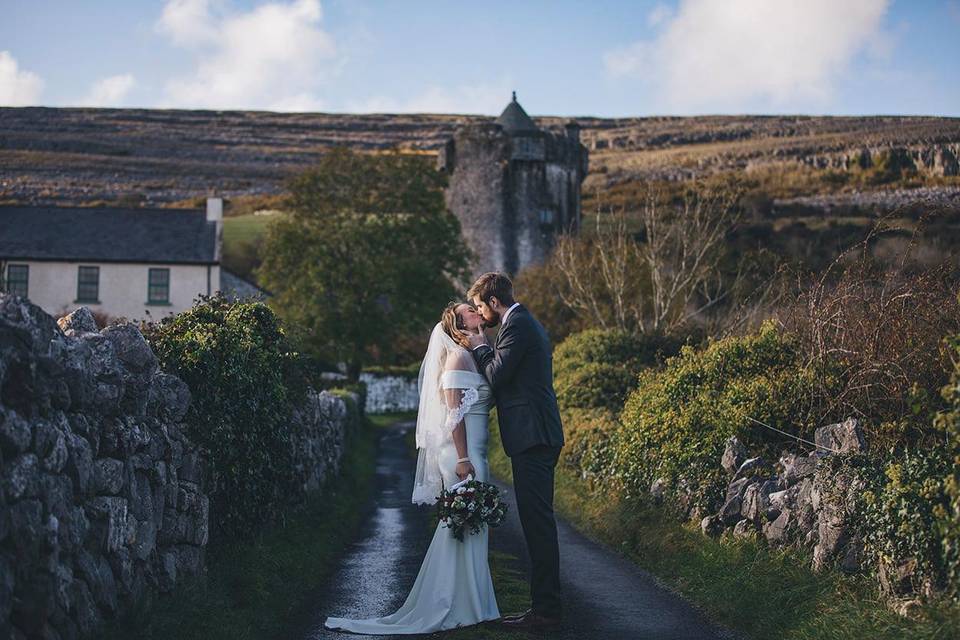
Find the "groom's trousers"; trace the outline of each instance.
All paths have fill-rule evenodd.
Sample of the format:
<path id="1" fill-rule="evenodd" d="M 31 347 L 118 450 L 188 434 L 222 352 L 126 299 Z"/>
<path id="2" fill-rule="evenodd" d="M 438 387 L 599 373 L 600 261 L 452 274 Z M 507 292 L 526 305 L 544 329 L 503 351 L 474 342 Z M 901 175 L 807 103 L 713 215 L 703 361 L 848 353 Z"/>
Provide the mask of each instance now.
<path id="1" fill-rule="evenodd" d="M 562 614 L 559 568 L 559 548 L 553 504 L 554 494 L 554 473 L 561 447 L 545 445 L 538 445 L 511 456 L 516 504 L 531 562 L 531 574 L 530 578 L 532 608 L 535 613 L 558 619 Z"/>

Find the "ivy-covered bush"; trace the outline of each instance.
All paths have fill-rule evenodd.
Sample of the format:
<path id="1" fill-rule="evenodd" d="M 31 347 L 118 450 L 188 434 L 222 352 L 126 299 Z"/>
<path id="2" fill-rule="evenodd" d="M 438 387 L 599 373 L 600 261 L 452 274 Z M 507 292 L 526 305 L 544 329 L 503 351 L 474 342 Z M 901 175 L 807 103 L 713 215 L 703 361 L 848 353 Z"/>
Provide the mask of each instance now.
<path id="1" fill-rule="evenodd" d="M 616 414 L 606 409 L 574 409 L 562 410 L 562 417 L 565 433 L 565 443 L 561 455 L 561 463 L 575 470 L 583 477 L 593 477 L 609 467 L 612 454 L 611 438 L 620 425 Z"/>
<path id="2" fill-rule="evenodd" d="M 643 336 L 621 331 L 592 329 L 572 335 L 556 348 L 553 361 L 556 391 L 561 409 L 595 409 L 604 408 L 617 412 L 621 410 L 627 395 L 636 385 L 636 379 L 640 369 L 661 363 L 665 358 L 676 353 L 679 348 L 679 341 L 664 336 Z"/>
<path id="3" fill-rule="evenodd" d="M 943 483 L 948 500 L 943 516 L 939 520 L 938 532 L 942 541 L 945 566 L 949 582 L 952 586 L 952 592 L 955 597 L 960 597 L 960 334 L 947 340 L 954 365 L 954 371 L 948 384 L 942 390 L 943 397 L 951 408 L 935 419 L 935 426 L 943 435 L 945 445 L 944 449 L 948 460 L 950 470 Z"/>
<path id="4" fill-rule="evenodd" d="M 188 435 L 208 452 L 211 471 L 211 523 L 213 530 L 242 536 L 278 520 L 291 499 L 298 494 L 291 456 L 291 408 L 304 400 L 308 387 L 300 355 L 291 347 L 278 320 L 269 307 L 260 302 L 231 302 L 219 294 L 202 297 L 191 309 L 142 328 L 164 371 L 176 374 L 187 383 L 193 397 L 186 418 Z"/>
<path id="5" fill-rule="evenodd" d="M 593 362 L 556 378 L 556 390 L 560 409 L 578 409 L 605 408 L 611 410 L 622 407 L 628 393 L 636 384 L 637 373 L 623 366 Z"/>
<path id="6" fill-rule="evenodd" d="M 664 370 L 644 370 L 621 415 L 622 428 L 615 433 L 610 473 L 630 494 L 641 495 L 654 479 L 662 478 L 675 487 L 681 481 L 697 480 L 701 485 L 703 495 L 716 495 L 715 488 L 724 480 L 718 463 L 728 438 L 736 434 L 752 453 L 778 454 L 785 437 L 751 422 L 751 418 L 790 433 L 810 437 L 815 426 L 809 407 L 814 375 L 802 363 L 796 341 L 776 324 L 767 321 L 756 334 L 711 341 L 700 350 L 685 345 L 678 356 L 668 360 Z"/>
<path id="7" fill-rule="evenodd" d="M 950 382 L 942 389 L 942 395 L 949 408 L 934 418 L 934 427 L 939 435 L 940 445 L 903 452 L 894 452 L 883 472 L 874 474 L 872 485 L 863 495 L 862 503 L 863 519 L 861 530 L 870 559 L 877 568 L 884 563 L 892 567 L 914 559 L 917 564 L 917 577 L 931 581 L 938 590 L 943 590 L 955 598 L 960 598 L 960 336 L 952 336 L 945 341 L 953 357 L 954 369 Z"/>
<path id="8" fill-rule="evenodd" d="M 859 529 L 871 564 L 878 570 L 883 565 L 894 567 L 911 560 L 916 560 L 916 578 L 929 579 L 938 590 L 947 588 L 951 571 L 949 555 L 954 557 L 952 571 L 956 574 L 956 559 L 949 549 L 956 544 L 956 539 L 948 536 L 951 518 L 956 525 L 956 517 L 950 518 L 950 499 L 947 486 L 951 470 L 951 456 L 945 455 L 944 449 L 935 448 L 902 452 L 894 456 L 886 467 L 868 477 L 871 481 L 861 499 Z"/>
<path id="9" fill-rule="evenodd" d="M 680 340 L 671 337 L 655 335 L 649 336 L 615 330 L 589 329 L 570 336 L 558 345 L 553 354 L 555 375 L 560 375 L 590 363 L 617 364 L 636 370 L 661 363 L 668 357 L 677 353 L 680 347 Z"/>

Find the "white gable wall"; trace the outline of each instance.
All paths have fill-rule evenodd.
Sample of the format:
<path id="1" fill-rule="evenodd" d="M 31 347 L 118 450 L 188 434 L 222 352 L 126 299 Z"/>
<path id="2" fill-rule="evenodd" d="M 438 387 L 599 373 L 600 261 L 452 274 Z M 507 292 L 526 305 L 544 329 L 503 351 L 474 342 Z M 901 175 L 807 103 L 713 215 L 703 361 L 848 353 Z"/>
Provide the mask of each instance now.
<path id="1" fill-rule="evenodd" d="M 193 306 L 194 298 L 200 294 L 211 294 L 220 289 L 220 265 L 147 264 L 35 261 L 10 259 L 7 264 L 29 264 L 28 299 L 55 317 L 60 317 L 84 305 L 94 311 L 102 311 L 114 317 L 124 316 L 133 321 L 148 318 L 158 320 L 167 315 L 175 315 Z M 99 304 L 88 302 L 75 302 L 77 295 L 79 266 L 99 266 Z M 169 268 L 169 305 L 147 304 L 149 268 Z"/>

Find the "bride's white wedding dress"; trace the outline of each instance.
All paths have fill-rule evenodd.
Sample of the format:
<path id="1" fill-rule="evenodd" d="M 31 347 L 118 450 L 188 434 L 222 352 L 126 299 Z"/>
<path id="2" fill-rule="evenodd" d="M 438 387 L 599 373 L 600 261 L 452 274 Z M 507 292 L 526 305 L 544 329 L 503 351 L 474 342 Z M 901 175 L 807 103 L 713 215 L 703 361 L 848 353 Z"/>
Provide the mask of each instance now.
<path id="1" fill-rule="evenodd" d="M 488 530 L 485 525 L 477 535 L 466 531 L 462 542 L 454 538 L 451 530 L 438 524 L 414 583 L 403 605 L 394 613 L 381 617 L 358 619 L 327 617 L 324 627 L 364 634 L 385 635 L 430 633 L 500 618 L 488 562 Z M 440 375 L 440 387 L 447 397 L 459 398 L 460 405 L 451 407 L 448 420 L 458 424 L 461 416 L 464 421 L 469 457 L 475 469 L 477 481 L 490 481 L 487 459 L 488 415 L 491 403 L 491 390 L 484 377 L 475 371 L 447 370 Z M 445 488 L 460 481 L 455 472 L 458 455 L 452 440 L 448 438 L 436 448 L 436 462 Z M 462 390 L 453 395 L 449 390 Z M 414 500 L 419 502 L 415 489 Z"/>

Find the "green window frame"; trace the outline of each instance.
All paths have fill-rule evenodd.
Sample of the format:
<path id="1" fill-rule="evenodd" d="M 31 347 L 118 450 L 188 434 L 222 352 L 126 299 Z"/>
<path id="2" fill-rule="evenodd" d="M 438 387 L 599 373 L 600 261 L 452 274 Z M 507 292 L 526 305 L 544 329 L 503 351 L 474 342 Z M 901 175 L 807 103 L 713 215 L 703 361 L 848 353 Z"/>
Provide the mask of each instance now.
<path id="1" fill-rule="evenodd" d="M 148 279 L 148 304 L 169 304 L 169 288 L 170 268 L 149 268 Z"/>
<path id="2" fill-rule="evenodd" d="M 5 291 L 10 294 L 19 295 L 23 297 L 28 297 L 29 265 L 25 264 L 7 264 L 6 273 Z"/>
<path id="3" fill-rule="evenodd" d="M 86 302 L 99 303 L 99 266 L 78 265 L 77 294 L 75 302 L 81 303 Z"/>

